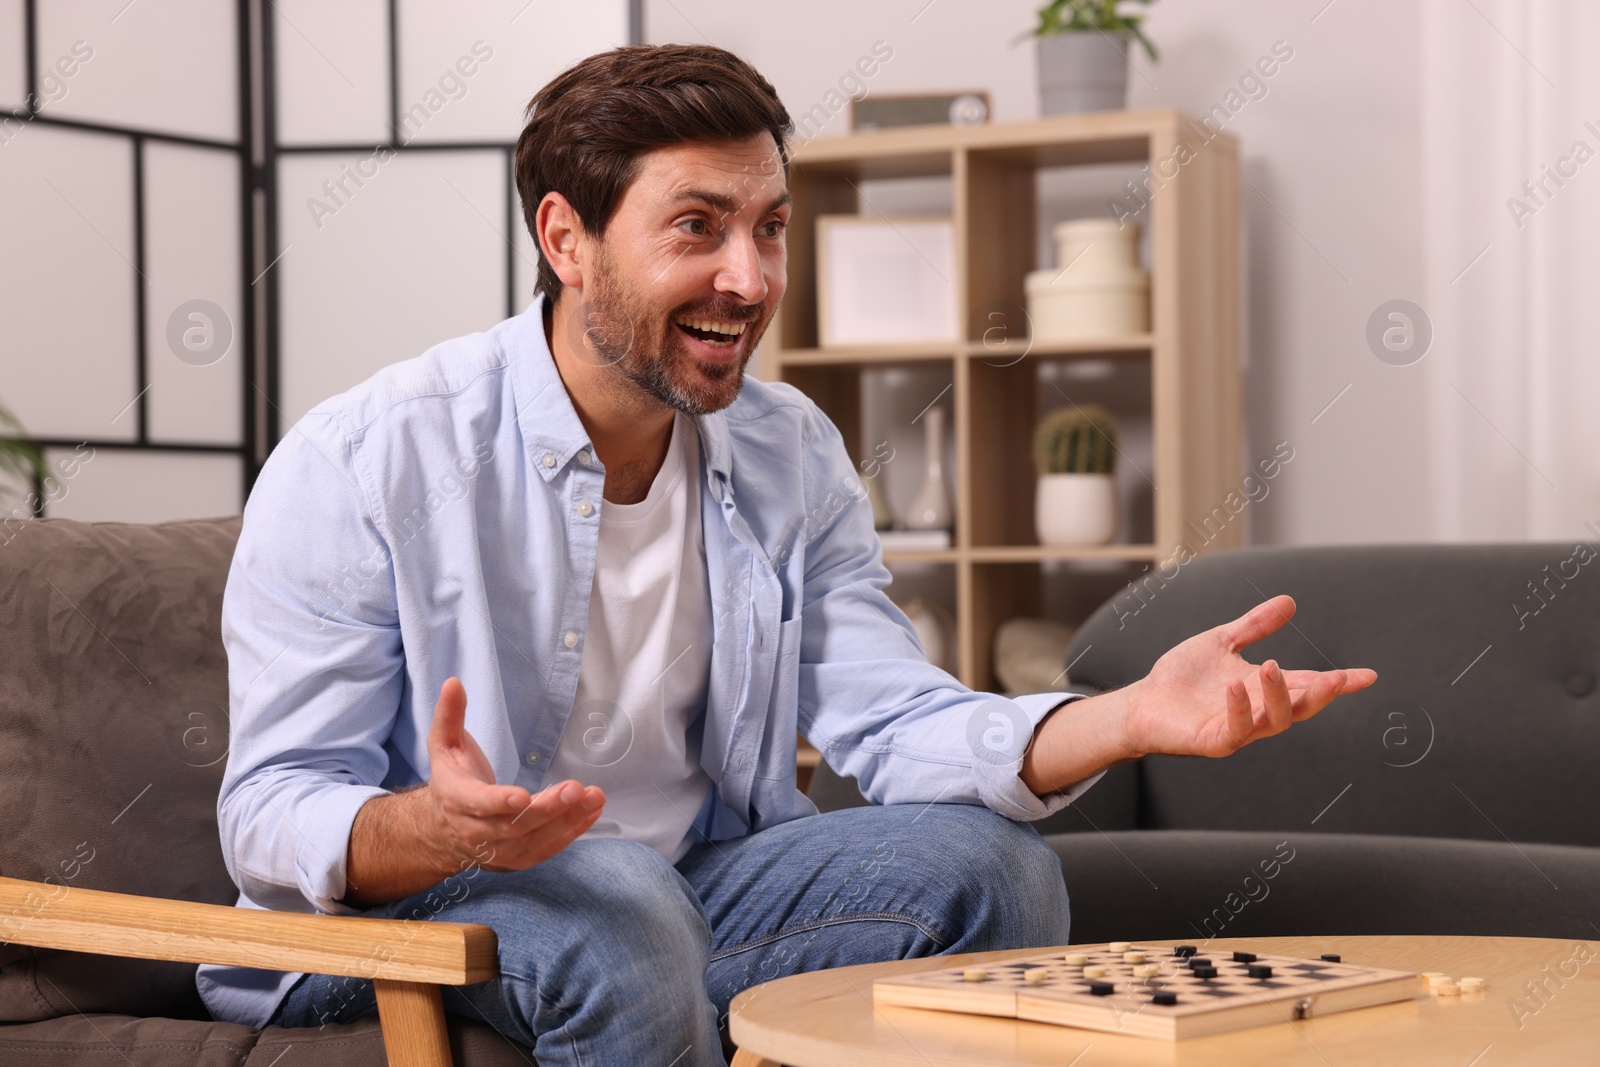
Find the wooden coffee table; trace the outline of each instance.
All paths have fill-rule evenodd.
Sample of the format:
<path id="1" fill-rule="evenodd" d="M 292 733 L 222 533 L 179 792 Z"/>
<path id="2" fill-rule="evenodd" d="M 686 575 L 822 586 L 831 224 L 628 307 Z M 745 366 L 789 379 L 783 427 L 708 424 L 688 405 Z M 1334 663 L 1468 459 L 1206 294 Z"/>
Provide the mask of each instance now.
<path id="1" fill-rule="evenodd" d="M 1495 1067 L 1499 1065 L 1600 1063 L 1600 943 L 1510 937 L 1332 936 L 1204 941 L 1207 954 L 1241 950 L 1314 958 L 1325 952 L 1340 952 L 1345 962 L 1412 971 L 1483 976 L 1488 982 L 1484 996 L 1439 999 L 1419 989 L 1415 1000 L 1201 1038 L 1165 1041 L 998 1018 L 873 1005 L 872 986 L 875 978 L 1038 953 L 1039 949 L 978 953 L 850 967 L 798 975 L 755 986 L 736 996 L 731 1006 L 731 1036 L 741 1050 L 735 1067 L 781 1064 L 793 1067 L 984 1067 L 999 1065 L 1062 1067 L 1071 1064 L 1245 1065 L 1406 1063 L 1409 1067 Z M 1524 983 L 1543 988 L 1536 1000 Z M 1169 946 L 1180 942 L 1140 941 L 1146 945 Z"/>

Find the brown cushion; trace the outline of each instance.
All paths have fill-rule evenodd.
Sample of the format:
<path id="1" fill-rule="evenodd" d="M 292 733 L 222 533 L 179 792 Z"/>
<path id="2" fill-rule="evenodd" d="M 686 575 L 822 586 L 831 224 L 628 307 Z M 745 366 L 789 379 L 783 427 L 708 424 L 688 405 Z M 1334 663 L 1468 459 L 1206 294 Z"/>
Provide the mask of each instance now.
<path id="1" fill-rule="evenodd" d="M 0 1027 L 0 1064 L 24 1063 L 34 1067 L 238 1067 L 382 1067 L 386 1062 L 378 1019 L 371 1017 L 351 1024 L 289 1029 L 273 1026 L 260 1031 L 230 1023 L 161 1019 L 141 1019 L 125 1015 L 74 1015 L 44 1022 Z M 445 1015 L 455 1067 L 533 1067 L 532 1051 L 480 1023 L 449 1014 Z"/>
<path id="2" fill-rule="evenodd" d="M 0 1063 L 25 1063 L 33 1067 L 82 1067 L 86 1065 L 122 1067 L 238 1067 L 257 1042 L 257 1030 L 231 1023 L 162 1019 L 142 1019 L 125 1015 L 103 1014 L 73 1015 L 47 1021 L 0 1027 Z M 311 1062 L 296 1060 L 297 1065 Z"/>
<path id="3" fill-rule="evenodd" d="M 219 625 L 222 594 L 241 519 L 233 517 L 150 525 L 31 520 L 0 547 L 0 808 L 7 830 L 0 838 L 0 875 L 78 887 L 230 905 L 238 898 L 220 853 L 215 809 L 227 753 L 227 666 Z M 194 965 L 39 950 L 7 943 L 0 947 L 0 1022 L 29 1022 L 83 1011 L 209 1019 L 193 985 Z"/>

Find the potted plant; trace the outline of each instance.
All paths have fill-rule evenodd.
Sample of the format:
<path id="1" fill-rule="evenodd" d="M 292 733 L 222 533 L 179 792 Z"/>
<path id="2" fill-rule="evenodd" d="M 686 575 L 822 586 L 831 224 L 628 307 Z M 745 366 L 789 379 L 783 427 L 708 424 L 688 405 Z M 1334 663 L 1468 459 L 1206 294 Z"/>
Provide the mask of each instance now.
<path id="1" fill-rule="evenodd" d="M 23 426 L 4 406 L 0 404 L 0 502 L 8 495 L 9 485 L 13 480 L 20 481 L 24 487 L 24 496 L 31 492 L 35 479 L 42 477 L 44 466 L 43 456 L 39 449 L 27 440 Z"/>
<path id="2" fill-rule="evenodd" d="M 1041 113 L 1047 115 L 1125 108 L 1129 54 L 1133 42 L 1138 41 L 1153 63 L 1158 59 L 1157 49 L 1141 29 L 1145 15 L 1119 12 L 1119 0 L 1051 0 L 1037 10 L 1038 24 L 1017 39 L 1037 38 L 1037 63 Z M 1155 0 L 1125 0 L 1147 6 Z"/>
<path id="3" fill-rule="evenodd" d="M 1035 505 L 1036 530 L 1041 545 L 1088 545 L 1109 543 L 1117 534 L 1118 504 L 1114 479 L 1117 439 L 1117 426 L 1108 411 L 1093 404 L 1056 409 L 1042 420 L 1035 433 L 1035 460 L 1039 475 Z"/>

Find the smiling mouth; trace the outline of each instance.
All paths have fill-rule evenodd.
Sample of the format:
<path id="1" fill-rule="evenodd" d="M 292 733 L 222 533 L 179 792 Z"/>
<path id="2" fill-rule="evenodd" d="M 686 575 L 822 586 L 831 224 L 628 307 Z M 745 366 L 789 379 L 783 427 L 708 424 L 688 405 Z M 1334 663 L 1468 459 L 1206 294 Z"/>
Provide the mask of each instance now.
<path id="1" fill-rule="evenodd" d="M 674 320 L 674 325 L 691 337 L 714 347 L 728 347 L 736 343 L 749 324 L 748 322 L 737 322 L 685 316 Z"/>

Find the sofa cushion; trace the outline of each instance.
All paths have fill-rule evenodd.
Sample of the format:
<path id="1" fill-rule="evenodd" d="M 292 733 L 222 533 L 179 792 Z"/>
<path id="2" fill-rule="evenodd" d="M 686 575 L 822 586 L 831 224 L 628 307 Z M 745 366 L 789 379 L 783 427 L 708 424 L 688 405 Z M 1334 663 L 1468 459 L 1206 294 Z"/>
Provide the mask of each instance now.
<path id="1" fill-rule="evenodd" d="M 1165 650 L 1194 634 L 1231 619 L 1273 594 L 1290 593 L 1299 607 L 1292 623 L 1244 652 L 1252 663 L 1275 657 L 1287 668 L 1372 667 L 1380 674 L 1376 686 L 1338 701 L 1317 717 L 1220 761 L 1153 756 L 1142 761 L 1140 826 L 1155 829 L 1307 830 L 1600 845 L 1600 777 L 1580 755 L 1600 750 L 1600 560 L 1587 544 L 1528 544 L 1254 548 L 1201 556 L 1177 568 L 1150 573 L 1101 607 L 1079 630 L 1070 653 L 1073 681 L 1108 689 L 1142 677 Z"/>
<path id="2" fill-rule="evenodd" d="M 125 1015 L 96 1014 L 69 1016 L 44 1022 L 0 1026 L 0 1063 L 25 1063 L 32 1067 L 81 1067 L 86 1064 L 108 1067 L 350 1067 L 383 1067 L 386 1063 L 379 1021 L 373 1016 L 350 1024 L 310 1028 L 268 1027 L 260 1031 L 229 1023 L 163 1019 L 143 1019 Z M 445 1018 L 455 1067 L 530 1067 L 534 1062 L 531 1050 L 481 1023 L 447 1013 Z"/>
<path id="3" fill-rule="evenodd" d="M 1078 943 L 1147 939 L 1346 935 L 1498 935 L 1592 940 L 1597 933 L 1590 923 L 1600 912 L 1600 850 L 1580 847 L 1371 835 L 1143 830 L 1123 833 L 1054 835 L 1047 839 L 1061 860 L 1071 906 L 1071 941 Z"/>
<path id="4" fill-rule="evenodd" d="M 86 1064 L 125 1067 L 234 1067 L 244 1063 L 256 1043 L 257 1030 L 231 1023 L 132 1017 L 124 1014 L 73 1014 L 41 1022 L 0 1026 L 0 1063 L 25 1063 L 32 1067 L 81 1067 Z"/>
<path id="5" fill-rule="evenodd" d="M 8 828 L 0 838 L 0 875 L 52 884 L 39 896 L 39 910 L 75 887 L 230 905 L 238 898 L 218 846 L 216 806 L 228 744 L 226 659 L 220 633 L 219 606 L 241 519 L 229 518 L 147 525 L 30 519 L 0 550 L 0 803 Z M 70 953 L 0 945 L 0 1022 L 28 1022 L 86 1011 L 208 1019 L 193 985 L 194 965 Z"/>

